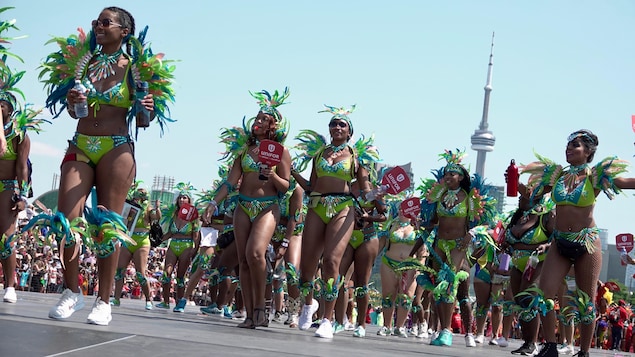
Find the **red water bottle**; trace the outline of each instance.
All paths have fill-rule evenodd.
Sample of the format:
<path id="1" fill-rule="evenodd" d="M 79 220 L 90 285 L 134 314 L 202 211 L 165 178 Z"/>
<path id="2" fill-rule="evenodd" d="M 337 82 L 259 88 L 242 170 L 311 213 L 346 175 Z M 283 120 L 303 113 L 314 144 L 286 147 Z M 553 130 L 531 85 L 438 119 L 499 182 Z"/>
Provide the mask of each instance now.
<path id="1" fill-rule="evenodd" d="M 507 187 L 506 189 L 508 197 L 516 197 L 518 192 L 518 183 L 519 175 L 518 168 L 515 163 L 515 159 L 512 159 L 508 167 L 505 175 L 506 179 Z"/>

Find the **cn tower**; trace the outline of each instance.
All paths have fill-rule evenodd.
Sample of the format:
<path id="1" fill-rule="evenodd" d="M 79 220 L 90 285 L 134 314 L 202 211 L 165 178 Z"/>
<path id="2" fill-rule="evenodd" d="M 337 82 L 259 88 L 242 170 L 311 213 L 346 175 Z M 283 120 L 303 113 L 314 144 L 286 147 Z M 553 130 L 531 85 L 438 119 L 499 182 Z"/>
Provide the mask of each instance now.
<path id="1" fill-rule="evenodd" d="M 493 33 L 488 67 L 487 80 L 486 84 L 484 88 L 485 92 L 482 118 L 479 127 L 471 137 L 471 148 L 477 152 L 476 172 L 479 176 L 484 177 L 484 172 L 486 156 L 487 152 L 493 151 L 495 142 L 495 138 L 492 132 L 488 130 L 488 116 L 490 95 L 492 90 L 493 51 L 494 41 L 494 33 Z"/>

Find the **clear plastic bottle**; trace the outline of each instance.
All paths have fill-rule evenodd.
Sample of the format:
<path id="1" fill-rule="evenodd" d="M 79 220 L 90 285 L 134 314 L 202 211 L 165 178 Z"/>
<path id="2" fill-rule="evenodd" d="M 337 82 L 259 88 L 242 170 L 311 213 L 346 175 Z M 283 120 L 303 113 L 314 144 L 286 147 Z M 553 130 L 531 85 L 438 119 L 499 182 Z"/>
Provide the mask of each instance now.
<path id="1" fill-rule="evenodd" d="M 80 80 L 75 80 L 75 84 L 73 88 L 79 92 L 83 97 L 83 99 L 79 99 L 77 103 L 75 103 L 74 107 L 74 111 L 77 118 L 83 118 L 88 116 L 88 105 L 86 95 L 87 91 L 86 87 L 82 84 Z"/>
<path id="2" fill-rule="evenodd" d="M 384 194 L 385 193 L 389 186 L 387 185 L 382 185 L 368 192 L 365 196 L 366 201 L 370 202 L 371 201 L 375 200 L 380 194 Z"/>

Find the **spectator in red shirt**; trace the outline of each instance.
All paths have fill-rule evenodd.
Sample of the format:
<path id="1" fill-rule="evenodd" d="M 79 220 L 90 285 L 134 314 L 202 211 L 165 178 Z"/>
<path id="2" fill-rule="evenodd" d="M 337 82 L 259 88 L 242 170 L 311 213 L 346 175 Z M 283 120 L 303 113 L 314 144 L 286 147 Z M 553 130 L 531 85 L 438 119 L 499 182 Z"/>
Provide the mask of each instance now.
<path id="1" fill-rule="evenodd" d="M 458 305 L 455 309 L 451 319 L 451 327 L 454 333 L 461 333 L 462 327 L 461 317 Z"/>
<path id="2" fill-rule="evenodd" d="M 611 350 L 620 350 L 620 344 L 624 327 L 624 323 L 628 318 L 628 313 L 625 307 L 626 304 L 624 300 L 619 300 L 618 305 L 612 309 L 609 318 L 610 323 L 611 322 L 611 326 L 612 345 Z"/>

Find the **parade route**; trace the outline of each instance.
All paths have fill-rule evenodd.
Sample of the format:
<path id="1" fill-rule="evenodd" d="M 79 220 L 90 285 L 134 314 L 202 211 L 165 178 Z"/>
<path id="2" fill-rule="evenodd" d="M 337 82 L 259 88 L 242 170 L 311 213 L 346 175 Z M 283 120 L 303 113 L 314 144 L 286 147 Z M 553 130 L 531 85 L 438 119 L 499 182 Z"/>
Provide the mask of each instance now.
<path id="1" fill-rule="evenodd" d="M 144 301 L 121 299 L 121 306 L 112 308 L 113 319 L 109 326 L 88 325 L 85 321 L 94 297 L 86 297 L 86 306 L 66 321 L 58 321 L 48 318 L 48 310 L 59 298 L 59 294 L 44 294 L 19 291 L 17 304 L 0 303 L 0 356 L 119 356 L 241 356 L 368 356 L 485 356 L 494 357 L 511 356 L 510 351 L 521 345 L 520 341 L 512 340 L 509 347 L 482 345 L 466 349 L 463 336 L 455 335 L 453 347 L 437 347 L 429 345 L 429 339 L 386 337 L 376 335 L 378 326 L 368 326 L 366 339 L 352 337 L 352 330 L 338 333 L 332 341 L 313 337 L 314 329 L 303 331 L 292 329 L 281 323 L 272 322 L 268 328 L 260 328 L 253 330 L 235 328 L 239 321 L 225 319 L 219 316 L 207 316 L 200 314 L 198 306 L 187 306 L 184 313 L 175 313 L 170 310 L 154 309 L 150 311 L 144 310 Z M 635 356 L 631 353 L 593 350 L 590 356 Z"/>

